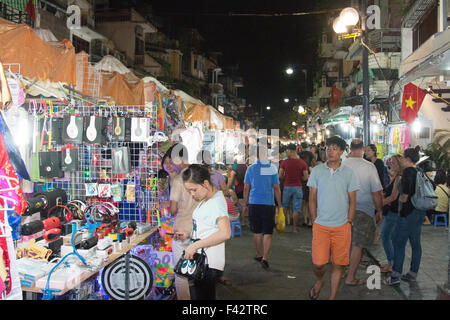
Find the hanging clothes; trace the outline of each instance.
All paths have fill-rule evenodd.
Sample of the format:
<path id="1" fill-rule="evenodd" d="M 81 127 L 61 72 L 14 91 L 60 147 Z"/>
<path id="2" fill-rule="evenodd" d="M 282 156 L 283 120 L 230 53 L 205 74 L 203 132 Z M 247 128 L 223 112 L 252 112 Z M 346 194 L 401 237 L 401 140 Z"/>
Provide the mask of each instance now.
<path id="1" fill-rule="evenodd" d="M 409 125 L 404 125 L 406 126 L 402 126 L 400 132 L 400 141 L 402 153 L 405 149 L 411 147 L 412 140 L 411 137 L 411 130 Z"/>

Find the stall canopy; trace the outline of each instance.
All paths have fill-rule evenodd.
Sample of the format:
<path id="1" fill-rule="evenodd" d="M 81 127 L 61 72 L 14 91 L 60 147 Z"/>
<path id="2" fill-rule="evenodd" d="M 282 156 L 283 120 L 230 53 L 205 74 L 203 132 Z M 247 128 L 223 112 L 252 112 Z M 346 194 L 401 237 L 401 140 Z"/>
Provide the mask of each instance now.
<path id="1" fill-rule="evenodd" d="M 89 62 L 89 56 L 83 50 L 77 54 L 77 76 L 78 82 L 77 89 L 85 94 L 101 98 L 109 98 L 113 100 L 116 105 L 145 105 L 144 92 L 144 82 L 127 69 L 119 60 L 112 56 L 105 56 L 93 67 Z"/>
<path id="2" fill-rule="evenodd" d="M 23 76 L 33 80 L 38 80 L 54 82 L 60 82 L 68 84 L 76 84 L 75 57 L 75 51 L 73 45 L 69 40 L 65 39 L 60 42 L 44 42 L 28 25 L 12 23 L 4 19 L 0 19 L 0 41 L 3 45 L 0 48 L 0 60 L 4 63 L 16 63 L 20 64 L 20 71 Z"/>
<path id="3" fill-rule="evenodd" d="M 184 114 L 184 121 L 189 122 L 201 122 L 206 123 L 210 126 L 211 120 L 211 112 L 209 108 L 205 105 L 194 105 L 186 110 Z"/>
<path id="4" fill-rule="evenodd" d="M 103 97 L 111 97 L 117 105 L 145 105 L 144 90 L 144 82 L 141 80 L 139 80 L 135 83 L 128 81 L 127 76 L 123 74 L 117 72 L 102 74 L 102 83 L 100 91 L 100 95 Z"/>

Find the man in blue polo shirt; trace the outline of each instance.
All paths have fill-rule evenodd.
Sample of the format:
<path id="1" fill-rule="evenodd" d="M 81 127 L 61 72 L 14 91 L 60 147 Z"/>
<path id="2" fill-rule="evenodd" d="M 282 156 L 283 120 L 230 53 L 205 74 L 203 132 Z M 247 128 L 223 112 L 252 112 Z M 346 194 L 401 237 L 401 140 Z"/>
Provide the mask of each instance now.
<path id="1" fill-rule="evenodd" d="M 313 226 L 312 255 L 313 269 L 317 280 L 308 293 L 309 299 L 316 300 L 323 285 L 326 265 L 329 261 L 331 252 L 332 267 L 330 300 L 335 300 L 344 270 L 344 266 L 349 264 L 351 237 L 351 224 L 355 215 L 356 205 L 356 192 L 359 188 L 358 178 L 352 169 L 341 164 L 341 157 L 346 146 L 345 141 L 339 137 L 335 136 L 326 140 L 327 162 L 313 168 L 307 184 L 310 188 L 309 205 Z"/>
<path id="2" fill-rule="evenodd" d="M 254 233 L 254 241 L 257 255 L 254 259 L 260 263 L 264 269 L 269 268 L 268 259 L 271 247 L 273 229 L 275 225 L 275 211 L 274 194 L 276 199 L 278 208 L 281 206 L 281 194 L 277 169 L 268 159 L 266 144 L 258 143 L 258 160 L 247 169 L 244 180 L 244 205 L 248 207 L 249 218 L 251 231 Z"/>

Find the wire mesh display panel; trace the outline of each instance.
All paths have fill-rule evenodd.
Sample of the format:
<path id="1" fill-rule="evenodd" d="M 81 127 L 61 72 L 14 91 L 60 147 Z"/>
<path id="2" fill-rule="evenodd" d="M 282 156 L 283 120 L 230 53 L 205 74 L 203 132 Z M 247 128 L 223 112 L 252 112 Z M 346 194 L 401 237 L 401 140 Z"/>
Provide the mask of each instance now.
<path id="1" fill-rule="evenodd" d="M 62 128 L 58 131 L 51 127 L 53 123 L 50 119 L 50 111 L 47 115 L 47 127 L 43 126 L 43 130 L 49 133 L 53 130 L 55 134 L 61 135 L 62 143 L 51 145 L 50 151 L 60 151 L 61 164 L 63 177 L 52 179 L 51 187 L 62 188 L 66 191 L 70 200 L 80 199 L 91 205 L 98 202 L 113 201 L 120 210 L 120 219 L 131 221 L 146 222 L 156 226 L 159 212 L 157 175 L 159 167 L 158 144 L 149 143 L 148 137 L 152 137 L 157 130 L 156 123 L 156 108 L 151 104 L 136 106 L 106 106 L 98 107 L 78 102 L 74 108 L 61 106 L 54 108 L 53 118 L 62 119 Z M 71 125 L 76 128 L 77 134 L 73 141 L 68 138 Z"/>

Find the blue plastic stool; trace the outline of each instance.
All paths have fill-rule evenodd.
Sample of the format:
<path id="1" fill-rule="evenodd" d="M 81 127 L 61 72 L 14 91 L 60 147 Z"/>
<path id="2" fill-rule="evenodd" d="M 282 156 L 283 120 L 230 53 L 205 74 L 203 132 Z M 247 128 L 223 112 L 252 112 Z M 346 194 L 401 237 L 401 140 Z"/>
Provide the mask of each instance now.
<path id="1" fill-rule="evenodd" d="M 444 213 L 440 214 L 435 214 L 434 217 L 434 228 L 436 228 L 438 226 L 446 226 L 446 228 L 448 224 L 447 219 L 447 215 Z M 443 218 L 443 221 L 439 221 L 438 217 L 439 218 Z"/>
<path id="2" fill-rule="evenodd" d="M 239 219 L 238 219 L 234 221 L 230 221 L 231 231 L 231 238 L 234 238 L 235 235 L 237 235 L 241 236 L 242 232 L 242 227 Z M 235 232 L 236 226 L 238 230 L 236 231 Z"/>

